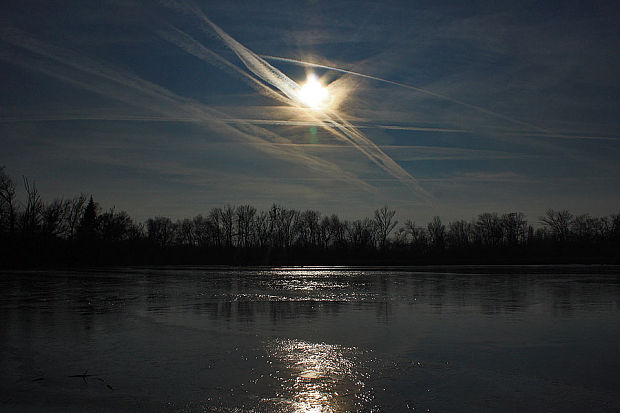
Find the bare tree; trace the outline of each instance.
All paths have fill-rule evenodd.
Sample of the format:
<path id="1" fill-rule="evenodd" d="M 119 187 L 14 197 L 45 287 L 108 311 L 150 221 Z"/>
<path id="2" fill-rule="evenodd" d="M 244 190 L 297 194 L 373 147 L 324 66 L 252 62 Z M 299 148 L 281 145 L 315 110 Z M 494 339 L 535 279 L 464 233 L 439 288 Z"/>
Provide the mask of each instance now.
<path id="1" fill-rule="evenodd" d="M 374 247 L 375 243 L 375 223 L 368 218 L 360 219 L 351 222 L 345 221 L 345 226 L 349 240 L 350 245 L 357 248 L 365 248 Z"/>
<path id="2" fill-rule="evenodd" d="M 192 222 L 194 230 L 194 234 L 196 243 L 199 247 L 204 247 L 209 246 L 211 240 L 209 230 L 209 221 L 199 214 L 193 218 Z"/>
<path id="3" fill-rule="evenodd" d="M 339 217 L 335 214 L 332 214 L 329 219 L 330 230 L 332 235 L 332 240 L 333 238 L 332 244 L 337 246 L 342 247 L 346 246 L 346 227 L 345 222 L 341 221 Z"/>
<path id="4" fill-rule="evenodd" d="M 588 214 L 584 214 L 574 217 L 570 224 L 570 232 L 578 239 L 582 241 L 592 241 L 606 239 L 612 232 L 612 220 L 606 217 L 593 217 Z"/>
<path id="5" fill-rule="evenodd" d="M 427 239 L 427 232 L 424 227 L 416 226 L 416 223 L 412 220 L 409 219 L 405 221 L 404 231 L 405 233 L 405 238 L 412 247 L 422 247 L 426 245 Z"/>
<path id="6" fill-rule="evenodd" d="M 383 250 L 385 249 L 387 240 L 389 235 L 397 224 L 399 222 L 393 219 L 395 215 L 396 211 L 394 210 L 390 210 L 386 205 L 381 208 L 374 211 L 374 223 L 376 228 L 376 232 L 377 240 L 379 243 L 379 247 Z"/>
<path id="7" fill-rule="evenodd" d="M 490 213 L 486 212 L 479 215 L 474 227 L 477 239 L 482 245 L 490 247 L 496 247 L 500 245 L 503 237 L 502 223 L 501 223 L 497 213 Z"/>
<path id="8" fill-rule="evenodd" d="M 16 191 L 14 183 L 9 176 L 5 173 L 4 166 L 0 167 L 0 226 L 5 222 L 9 233 L 13 234 L 15 232 L 16 214 L 17 205 L 16 204 Z"/>
<path id="9" fill-rule="evenodd" d="M 303 246 L 315 246 L 319 245 L 320 225 L 320 213 L 312 210 L 306 210 L 299 214 L 295 222 L 295 231 L 298 236 L 298 242 Z"/>
<path id="10" fill-rule="evenodd" d="M 324 249 L 327 248 L 330 243 L 330 239 L 332 241 L 333 233 L 329 216 L 324 216 L 321 220 L 319 226 L 319 246 Z"/>
<path id="11" fill-rule="evenodd" d="M 196 245 L 196 234 L 194 224 L 192 220 L 186 218 L 182 220 L 177 220 L 175 225 L 176 235 L 176 242 L 181 245 L 186 246 L 192 246 Z"/>
<path id="12" fill-rule="evenodd" d="M 132 223 L 129 227 L 127 233 L 127 239 L 133 241 L 142 240 L 146 238 L 146 231 L 143 223 L 136 223 L 132 222 Z"/>
<path id="13" fill-rule="evenodd" d="M 271 236 L 270 229 L 270 221 L 268 212 L 264 211 L 260 211 L 255 217 L 253 221 L 253 236 L 255 244 L 260 248 L 262 248 L 269 245 Z"/>
<path id="14" fill-rule="evenodd" d="M 73 240 L 77 232 L 78 226 L 82 218 L 86 204 L 86 194 L 81 194 L 78 196 L 73 198 L 69 203 L 69 208 L 66 216 L 66 220 L 67 234 L 69 239 Z"/>
<path id="15" fill-rule="evenodd" d="M 446 237 L 449 247 L 456 248 L 464 248 L 469 246 L 471 241 L 472 235 L 471 224 L 463 220 L 457 220 L 449 223 Z"/>
<path id="16" fill-rule="evenodd" d="M 517 212 L 514 212 L 501 215 L 500 221 L 503 231 L 503 237 L 507 245 L 513 246 L 526 241 L 528 232 L 527 222 L 523 213 Z"/>
<path id="17" fill-rule="evenodd" d="M 221 220 L 222 212 L 221 208 L 212 208 L 209 212 L 207 219 L 208 223 L 209 231 L 208 231 L 212 240 L 211 243 L 217 247 L 222 247 L 222 225 Z"/>
<path id="18" fill-rule="evenodd" d="M 153 241 L 163 248 L 169 246 L 173 239 L 174 235 L 174 225 L 170 218 L 164 217 L 156 217 L 154 218 L 149 218 L 146 223 L 147 230 L 149 239 Z"/>
<path id="19" fill-rule="evenodd" d="M 227 247 L 233 246 L 233 240 L 235 235 L 234 231 L 235 213 L 235 207 L 228 204 L 224 208 L 220 210 L 220 215 L 221 225 L 223 236 L 224 245 Z"/>
<path id="20" fill-rule="evenodd" d="M 289 210 L 278 205 L 273 204 L 269 211 L 269 230 L 271 237 L 271 242 L 274 247 L 286 248 L 290 247 L 293 239 L 294 227 L 294 223 L 298 214 L 298 212 L 294 210 Z"/>
<path id="21" fill-rule="evenodd" d="M 300 213 L 297 210 L 282 208 L 280 213 L 279 232 L 283 241 L 282 245 L 285 249 L 291 247 L 295 237 L 294 230 L 294 223 Z"/>
<path id="22" fill-rule="evenodd" d="M 616 213 L 618 214 L 614 214 L 610 215 L 609 220 L 609 227 L 608 236 L 611 240 L 620 241 L 620 213 Z"/>
<path id="23" fill-rule="evenodd" d="M 41 216 L 43 211 L 44 205 L 37 189 L 34 180 L 31 184 L 27 177 L 23 176 L 24 185 L 27 195 L 26 206 L 21 217 L 21 227 L 22 233 L 28 233 L 32 234 L 38 231 L 41 223 Z"/>
<path id="24" fill-rule="evenodd" d="M 61 236 L 67 232 L 66 223 L 66 216 L 69 210 L 69 201 L 65 201 L 61 199 L 55 199 L 43 208 L 41 216 L 41 227 L 42 233 L 48 236 Z"/>
<path id="25" fill-rule="evenodd" d="M 101 214 L 98 218 L 98 222 L 97 229 L 102 240 L 110 242 L 116 242 L 130 239 L 133 223 L 132 219 L 130 217 L 125 211 L 115 212 L 115 208 L 111 208 L 110 210 Z"/>
<path id="26" fill-rule="evenodd" d="M 446 229 L 439 216 L 435 216 L 432 221 L 427 224 L 428 234 L 430 239 L 430 243 L 432 247 L 439 250 L 444 248 L 445 244 L 445 237 Z"/>
<path id="27" fill-rule="evenodd" d="M 548 209 L 545 216 L 540 218 L 540 222 L 549 228 L 556 239 L 560 241 L 566 241 L 569 237 L 571 224 L 573 220 L 573 215 L 568 210 L 556 211 L 552 209 Z"/>
<path id="28" fill-rule="evenodd" d="M 236 215 L 237 235 L 237 242 L 240 247 L 246 248 L 250 246 L 251 233 L 253 220 L 256 213 L 256 209 L 252 206 L 248 205 L 242 205 L 235 208 Z"/>
<path id="29" fill-rule="evenodd" d="M 404 242 L 410 245 L 412 245 L 413 244 L 417 234 L 417 228 L 415 223 L 416 222 L 410 219 L 407 219 L 404 224 L 404 226 L 402 229 L 404 240 Z"/>

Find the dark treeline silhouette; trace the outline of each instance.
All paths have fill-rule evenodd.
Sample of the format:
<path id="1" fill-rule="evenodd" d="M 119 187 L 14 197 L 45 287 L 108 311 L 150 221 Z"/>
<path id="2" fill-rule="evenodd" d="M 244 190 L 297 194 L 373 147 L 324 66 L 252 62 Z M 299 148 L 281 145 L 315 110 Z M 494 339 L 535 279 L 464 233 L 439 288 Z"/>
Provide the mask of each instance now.
<path id="1" fill-rule="evenodd" d="M 482 213 L 472 221 L 458 220 L 444 224 L 440 217 L 434 217 L 427 225 L 419 226 L 411 219 L 398 226 L 394 211 L 385 206 L 376 210 L 372 218 L 345 220 L 334 214 L 328 216 L 314 210 L 298 211 L 275 204 L 263 212 L 250 205 L 226 206 L 209 210 L 205 215 L 174 221 L 166 217 L 150 217 L 144 224 L 135 222 L 126 212 L 110 209 L 104 212 L 93 198 L 82 194 L 71 199 L 55 199 L 47 204 L 43 201 L 34 182 L 24 177 L 25 200 L 17 201 L 15 182 L 0 167 L 0 266 L 82 265 L 121 264 L 222 264 L 245 265 L 310 264 L 385 265 L 440 264 L 611 263 L 620 263 L 620 214 L 603 217 L 593 217 L 587 214 L 575 216 L 566 210 L 549 210 L 537 220 L 537 228 L 528 223 L 522 213 Z"/>

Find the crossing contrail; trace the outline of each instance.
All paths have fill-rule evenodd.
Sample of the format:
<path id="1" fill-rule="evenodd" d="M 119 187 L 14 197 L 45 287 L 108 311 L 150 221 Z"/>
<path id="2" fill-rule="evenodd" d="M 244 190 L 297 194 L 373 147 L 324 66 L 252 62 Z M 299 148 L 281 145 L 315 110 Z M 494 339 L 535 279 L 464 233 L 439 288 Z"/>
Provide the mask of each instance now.
<path id="1" fill-rule="evenodd" d="M 91 59 L 67 49 L 41 41 L 18 29 L 9 27 L 0 29 L 0 40 L 24 50 L 29 53 L 16 53 L 0 47 L 0 61 L 6 61 L 28 69 L 37 71 L 91 92 L 153 112 L 162 118 L 186 120 L 239 137 L 259 149 L 273 156 L 290 161 L 294 161 L 337 179 L 342 179 L 373 193 L 376 189 L 352 173 L 344 170 L 338 165 L 323 158 L 311 155 L 295 146 L 283 147 L 278 143 L 290 143 L 288 139 L 258 125 L 238 119 L 234 122 L 227 122 L 230 116 L 195 100 L 181 96 L 161 86 L 143 79 L 134 74 Z M 96 113 L 90 118 L 110 118 L 109 114 Z"/>
<path id="2" fill-rule="evenodd" d="M 291 105 L 299 107 L 305 106 L 299 95 L 300 85 L 260 56 L 243 45 L 210 20 L 199 7 L 188 3 L 174 3 L 177 7 L 192 13 L 201 20 L 207 32 L 215 34 L 239 59 L 245 67 L 267 86 L 280 93 L 281 99 L 288 100 Z M 344 119 L 333 110 L 326 109 L 319 113 L 309 113 L 309 116 L 338 139 L 351 144 L 384 171 L 396 178 L 423 198 L 430 202 L 433 198 L 427 191 L 422 188 L 416 179 L 399 165 L 388 155 L 384 152 L 371 140 L 352 124 Z M 211 63 L 213 52 L 197 41 L 178 29 L 175 29 L 177 35 L 168 39 L 187 51 Z M 210 50 L 205 55 L 204 49 Z M 204 52 L 198 53 L 198 49 Z"/>
<path id="3" fill-rule="evenodd" d="M 449 96 L 418 87 L 411 85 L 367 74 L 341 68 L 289 58 L 267 55 L 259 55 L 264 59 L 274 61 L 278 61 L 307 67 L 311 67 L 334 71 L 372 80 L 411 90 L 447 101 L 472 109 L 490 116 L 508 121 L 520 125 L 529 127 L 542 132 L 549 133 L 551 132 L 539 126 L 507 116 L 497 112 L 453 98 Z"/>

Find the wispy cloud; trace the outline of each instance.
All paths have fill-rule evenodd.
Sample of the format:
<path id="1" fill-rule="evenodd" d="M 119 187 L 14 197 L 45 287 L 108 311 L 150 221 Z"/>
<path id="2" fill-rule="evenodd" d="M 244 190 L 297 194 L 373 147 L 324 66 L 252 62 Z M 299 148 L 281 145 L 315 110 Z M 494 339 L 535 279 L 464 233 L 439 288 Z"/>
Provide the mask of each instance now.
<path id="1" fill-rule="evenodd" d="M 357 185 L 367 191 L 373 192 L 375 189 L 362 180 L 331 162 L 307 154 L 295 146 L 279 146 L 274 144 L 291 141 L 257 125 L 241 121 L 226 123 L 227 115 L 189 98 L 180 96 L 163 87 L 144 80 L 133 74 L 87 58 L 60 47 L 47 44 L 15 28 L 6 28 L 0 32 L 0 39 L 6 42 L 35 54 L 39 58 L 4 50 L 0 52 L 0 59 L 31 69 L 36 70 L 84 89 L 140 108 L 149 110 L 172 119 L 189 119 L 196 124 L 202 124 L 225 134 L 231 134 L 253 144 L 262 151 L 282 159 L 295 160 L 334 179 L 341 179 Z"/>
<path id="2" fill-rule="evenodd" d="M 256 83 L 259 83 L 258 79 L 281 93 L 279 100 L 287 99 L 290 105 L 299 107 L 303 106 L 299 96 L 299 85 L 260 56 L 250 50 L 237 41 L 209 19 L 198 7 L 190 3 L 174 3 L 176 7 L 190 11 L 202 21 L 204 29 L 214 32 L 230 50 L 234 52 L 246 68 L 257 77 Z M 433 197 L 422 188 L 414 177 L 406 171 L 376 145 L 357 128 L 334 110 L 324 110 L 319 113 L 308 112 L 308 116 L 321 127 L 325 128 L 337 138 L 352 145 L 383 170 L 398 179 L 424 198 L 429 200 Z M 209 62 L 213 61 L 215 53 L 200 44 L 188 35 L 176 30 L 177 36 L 166 36 L 170 39 L 189 52 Z M 218 63 L 224 58 L 217 58 Z"/>
<path id="3" fill-rule="evenodd" d="M 480 8 L 463 3 L 342 1 L 330 2 L 237 1 L 192 3 L 174 0 L 149 3 L 121 0 L 74 8 L 78 1 L 60 2 L 53 9 L 35 2 L 28 7 L 5 4 L 0 39 L 0 82 L 4 90 L 0 114 L 1 163 L 17 173 L 36 174 L 66 191 L 112 187 L 107 175 L 115 172 L 118 185 L 157 188 L 176 195 L 178 208 L 186 208 L 185 195 L 202 204 L 270 199 L 284 204 L 312 200 L 348 211 L 387 204 L 432 216 L 439 211 L 498 208 L 517 205 L 555 206 L 560 200 L 593 207 L 599 199 L 606 214 L 617 208 L 620 160 L 618 104 L 620 49 L 617 40 L 617 6 L 611 3 L 513 4 Z M 337 97 L 333 113 L 313 114 L 296 100 L 297 80 L 310 71 L 319 76 Z M 438 202 L 425 204 L 423 190 L 433 195 Z M 81 164 L 80 187 L 75 185 L 77 166 Z M 163 207 L 162 212 L 177 216 L 181 212 Z"/>

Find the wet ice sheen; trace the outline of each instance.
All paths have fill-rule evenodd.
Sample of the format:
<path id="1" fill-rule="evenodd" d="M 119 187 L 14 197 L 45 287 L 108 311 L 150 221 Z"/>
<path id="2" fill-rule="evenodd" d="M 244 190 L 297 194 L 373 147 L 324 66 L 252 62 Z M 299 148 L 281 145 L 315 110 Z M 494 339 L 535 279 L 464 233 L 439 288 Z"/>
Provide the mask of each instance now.
<path id="1" fill-rule="evenodd" d="M 618 267 L 495 267 L 358 269 L 341 267 L 257 269 L 168 268 L 123 268 L 111 270 L 3 272 L 0 277 L 0 410 L 13 412 L 56 411 L 232 412 L 465 411 L 608 411 L 620 408 L 617 374 L 620 369 L 620 272 Z"/>

